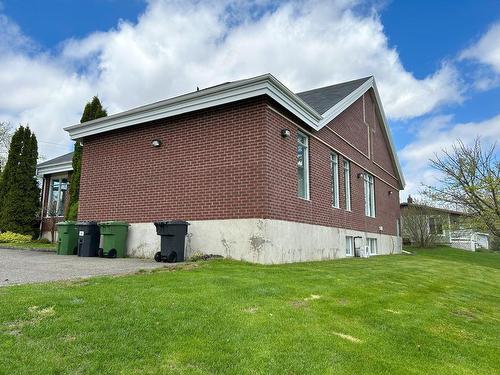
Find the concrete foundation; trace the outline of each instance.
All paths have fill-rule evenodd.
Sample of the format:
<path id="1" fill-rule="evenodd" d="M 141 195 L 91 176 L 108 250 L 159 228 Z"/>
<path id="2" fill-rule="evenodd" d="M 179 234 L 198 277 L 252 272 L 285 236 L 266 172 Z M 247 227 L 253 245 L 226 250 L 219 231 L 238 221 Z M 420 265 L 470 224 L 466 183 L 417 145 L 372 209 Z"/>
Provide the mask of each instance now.
<path id="1" fill-rule="evenodd" d="M 401 249 L 401 241 L 400 237 L 377 233 L 370 233 L 287 221 L 263 219 L 231 219 L 227 220 L 215 220 L 191 221 L 186 240 L 186 256 L 188 257 L 197 252 L 208 254 L 217 254 L 229 258 L 264 264 L 273 264 L 345 258 L 345 236 L 362 237 L 356 241 L 356 245 L 362 248 L 366 245 L 366 237 L 377 239 L 377 255 L 399 253 Z M 160 250 L 160 237 L 156 233 L 154 223 L 137 223 L 130 226 L 127 246 L 128 250 L 128 256 L 152 258 L 156 252 Z"/>

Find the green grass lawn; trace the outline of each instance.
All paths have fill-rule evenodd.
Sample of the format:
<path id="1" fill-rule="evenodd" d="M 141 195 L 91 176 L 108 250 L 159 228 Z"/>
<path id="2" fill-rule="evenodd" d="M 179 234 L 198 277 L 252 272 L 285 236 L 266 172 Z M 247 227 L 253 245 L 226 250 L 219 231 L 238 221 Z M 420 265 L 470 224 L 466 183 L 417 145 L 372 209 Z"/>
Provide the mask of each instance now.
<path id="1" fill-rule="evenodd" d="M 402 255 L 273 266 L 263 266 L 224 260 L 195 263 L 173 271 L 161 271 L 121 277 L 104 277 L 74 282 L 61 282 L 0 288 L 0 374 L 156 374 L 160 373 L 191 374 L 500 374 L 500 253 L 475 253 L 443 248 L 417 251 L 415 256 Z"/>
<path id="2" fill-rule="evenodd" d="M 27 242 L 23 243 L 0 243 L 0 248 L 29 249 L 27 250 L 38 249 L 51 250 L 56 251 L 57 245 L 56 243 L 50 243 L 30 242 Z"/>

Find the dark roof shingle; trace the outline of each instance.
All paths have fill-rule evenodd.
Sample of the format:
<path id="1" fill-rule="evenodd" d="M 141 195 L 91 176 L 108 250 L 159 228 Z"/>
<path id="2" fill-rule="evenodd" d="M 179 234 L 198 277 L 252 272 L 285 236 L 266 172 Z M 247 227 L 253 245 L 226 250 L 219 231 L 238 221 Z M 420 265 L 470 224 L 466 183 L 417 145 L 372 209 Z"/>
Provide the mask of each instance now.
<path id="1" fill-rule="evenodd" d="M 371 77 L 366 77 L 364 78 L 324 87 L 302 92 L 295 94 L 298 96 L 319 113 L 323 114 L 342 100 L 358 88 Z"/>

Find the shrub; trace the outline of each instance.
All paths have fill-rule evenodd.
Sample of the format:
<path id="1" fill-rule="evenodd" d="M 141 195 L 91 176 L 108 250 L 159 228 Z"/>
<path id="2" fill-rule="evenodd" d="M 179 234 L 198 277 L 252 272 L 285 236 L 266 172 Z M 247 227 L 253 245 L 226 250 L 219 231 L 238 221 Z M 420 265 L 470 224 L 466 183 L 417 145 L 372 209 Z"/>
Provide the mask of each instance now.
<path id="1" fill-rule="evenodd" d="M 0 233 L 0 243 L 23 243 L 30 242 L 32 238 L 30 235 L 26 235 L 15 233 L 8 231 L 6 232 Z"/>
<path id="2" fill-rule="evenodd" d="M 195 252 L 189 259 L 190 261 L 195 262 L 202 260 L 206 261 L 212 259 L 220 259 L 224 258 L 220 255 L 209 254 L 205 254 L 201 252 Z"/>
<path id="3" fill-rule="evenodd" d="M 49 239 L 45 238 L 41 238 L 39 239 L 31 241 L 34 243 L 43 244 L 49 244 L 52 242 Z"/>

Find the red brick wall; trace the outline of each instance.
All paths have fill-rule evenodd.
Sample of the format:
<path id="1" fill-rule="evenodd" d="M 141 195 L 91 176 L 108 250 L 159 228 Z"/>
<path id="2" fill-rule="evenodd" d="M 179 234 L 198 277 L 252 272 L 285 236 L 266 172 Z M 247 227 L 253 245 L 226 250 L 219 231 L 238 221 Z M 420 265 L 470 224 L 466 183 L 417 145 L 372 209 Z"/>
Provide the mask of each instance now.
<path id="1" fill-rule="evenodd" d="M 270 103 L 271 107 L 285 115 L 289 120 L 268 108 L 268 126 L 266 130 L 266 141 L 268 160 L 266 171 L 268 181 L 266 193 L 269 208 L 265 217 L 324 225 L 377 233 L 381 225 L 384 229 L 382 233 L 396 235 L 396 222 L 399 217 L 399 196 L 398 185 L 384 138 L 380 128 L 373 132 L 374 153 L 388 169 L 389 174 L 372 162 L 361 148 L 368 145 L 368 126 L 371 130 L 378 125 L 374 112 L 370 124 L 364 124 L 363 119 L 362 97 L 357 102 L 319 132 L 308 130 L 321 140 L 309 136 L 310 188 L 310 201 L 303 200 L 297 196 L 296 143 L 297 124 L 307 130 L 307 126 L 301 125 L 299 120 L 280 108 L 277 104 Z M 363 177 L 357 179 L 357 174 L 366 170 L 375 176 L 376 218 L 365 217 Z M 339 156 L 339 193 L 340 208 L 332 208 L 331 186 L 332 188 L 330 157 L 332 149 L 328 145 L 334 148 Z M 345 209 L 343 162 L 344 158 L 350 160 L 351 178 L 351 212 Z M 292 130 L 292 136 L 286 140 L 276 136 L 284 127 Z M 351 145 L 337 135 L 342 133 Z M 352 130 L 350 135 L 346 129 Z"/>
<path id="2" fill-rule="evenodd" d="M 84 140 L 79 220 L 126 220 L 130 222 L 146 222 L 170 218 L 190 220 L 242 218 L 271 218 L 376 232 L 381 224 L 385 227 L 383 233 L 396 234 L 396 219 L 399 215 L 399 191 L 377 179 L 375 183 L 377 207 L 377 218 L 367 218 L 364 214 L 363 182 L 355 176 L 364 168 L 393 184 L 397 184 L 396 180 L 366 157 L 368 142 L 368 126 L 377 126 L 375 121 L 370 125 L 363 123 L 362 98 L 328 125 L 334 131 L 324 128 L 315 134 L 339 151 L 340 209 L 331 207 L 330 148 L 317 140 L 310 137 L 310 202 L 297 197 L 296 126 L 271 110 L 269 106 L 277 108 L 297 123 L 301 123 L 271 100 L 263 97 L 214 108 L 89 137 Z M 344 210 L 342 154 L 361 165 L 351 164 L 352 212 Z M 282 128 L 292 129 L 292 137 L 284 139 L 279 135 Z M 152 148 L 151 142 L 154 138 L 163 141 L 162 148 Z M 332 131 L 348 136 L 354 146 L 349 145 Z M 380 153 L 381 162 L 386 154 Z"/>
<path id="3" fill-rule="evenodd" d="M 130 128 L 97 135 L 84 140 L 79 215 L 79 220 L 126 220 L 130 222 L 148 222 L 161 219 L 180 219 L 191 220 L 262 217 L 264 208 L 263 194 L 264 188 L 264 145 L 262 141 L 266 106 L 263 97 L 252 100 L 161 120 Z M 153 148 L 150 143 L 154 139 L 162 140 L 161 148 Z"/>

